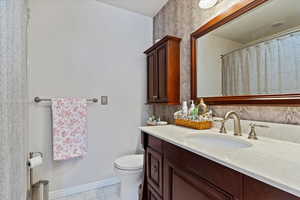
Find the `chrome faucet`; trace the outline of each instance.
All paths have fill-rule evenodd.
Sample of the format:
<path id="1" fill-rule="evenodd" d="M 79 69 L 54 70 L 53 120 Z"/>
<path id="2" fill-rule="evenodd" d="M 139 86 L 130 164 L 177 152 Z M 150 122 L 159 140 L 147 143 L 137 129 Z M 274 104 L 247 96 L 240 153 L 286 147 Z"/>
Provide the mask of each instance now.
<path id="1" fill-rule="evenodd" d="M 227 113 L 226 114 L 224 118 L 224 124 L 232 115 L 232 117 L 234 120 L 234 135 L 237 136 L 242 136 L 241 128 L 240 119 L 239 115 L 235 112 L 233 111 L 231 111 Z"/>

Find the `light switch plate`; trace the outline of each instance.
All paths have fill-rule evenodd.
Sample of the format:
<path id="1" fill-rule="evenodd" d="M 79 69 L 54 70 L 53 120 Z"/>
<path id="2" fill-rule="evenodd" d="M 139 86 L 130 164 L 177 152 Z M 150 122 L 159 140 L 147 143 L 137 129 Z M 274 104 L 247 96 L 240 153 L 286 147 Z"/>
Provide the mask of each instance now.
<path id="1" fill-rule="evenodd" d="M 101 96 L 101 105 L 108 105 L 108 96 Z"/>

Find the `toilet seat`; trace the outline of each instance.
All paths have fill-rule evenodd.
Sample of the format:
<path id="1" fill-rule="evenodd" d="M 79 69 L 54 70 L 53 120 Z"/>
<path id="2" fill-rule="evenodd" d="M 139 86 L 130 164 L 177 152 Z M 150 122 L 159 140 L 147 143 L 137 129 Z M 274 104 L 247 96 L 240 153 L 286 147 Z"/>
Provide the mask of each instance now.
<path id="1" fill-rule="evenodd" d="M 117 159 L 114 163 L 115 168 L 120 169 L 118 170 L 131 171 L 139 170 L 143 169 L 144 156 L 141 154 L 139 155 L 132 155 L 124 156 L 122 157 Z"/>

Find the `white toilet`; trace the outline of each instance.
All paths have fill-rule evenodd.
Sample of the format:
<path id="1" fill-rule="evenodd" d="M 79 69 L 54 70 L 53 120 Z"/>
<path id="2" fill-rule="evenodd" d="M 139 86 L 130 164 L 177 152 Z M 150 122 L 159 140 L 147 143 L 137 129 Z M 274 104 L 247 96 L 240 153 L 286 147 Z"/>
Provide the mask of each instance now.
<path id="1" fill-rule="evenodd" d="M 121 195 L 120 193 L 121 200 L 138 200 L 138 192 L 139 186 L 142 182 L 142 176 L 144 159 L 144 155 L 140 154 L 142 155 L 130 155 L 119 158 L 114 162 L 114 168 L 117 175 L 120 178 L 121 182 Z"/>

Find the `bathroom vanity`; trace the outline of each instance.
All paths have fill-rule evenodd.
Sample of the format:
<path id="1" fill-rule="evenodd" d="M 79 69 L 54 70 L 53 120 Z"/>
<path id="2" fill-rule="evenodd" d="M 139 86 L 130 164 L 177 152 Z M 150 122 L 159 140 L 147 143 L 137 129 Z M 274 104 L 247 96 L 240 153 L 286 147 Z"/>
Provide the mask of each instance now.
<path id="1" fill-rule="evenodd" d="M 244 0 L 238 2 L 231 7 L 225 10 L 192 33 L 190 38 L 191 54 L 191 99 L 196 102 L 203 98 L 205 102 L 210 105 L 216 116 L 220 117 L 227 108 L 221 109 L 220 105 L 239 104 L 265 105 L 278 104 L 292 106 L 300 103 L 300 93 L 299 75 L 300 29 L 300 2 L 293 0 Z M 260 137 L 257 141 L 253 124 L 251 134 L 243 136 L 238 125 L 233 133 L 221 134 L 227 132 L 213 129 L 199 131 L 170 125 L 162 127 L 142 127 L 142 141 L 146 152 L 145 157 L 145 174 L 142 194 L 143 200 L 293 200 L 300 199 L 300 144 Z M 241 118 L 254 119 L 260 121 L 277 121 L 291 123 L 291 120 L 279 120 L 280 114 L 269 110 L 269 113 L 264 113 L 263 107 L 259 108 L 254 112 L 236 107 L 237 112 L 241 114 Z M 157 88 L 157 83 L 166 81 L 157 81 L 158 72 L 153 80 L 150 72 L 150 93 L 148 83 L 148 98 L 156 99 L 157 95 L 153 95 L 152 88 Z M 158 55 L 157 49 L 155 54 L 148 54 L 148 69 L 161 69 L 156 67 Z M 166 113 L 154 109 L 155 115 L 165 116 Z M 292 131 L 285 127 L 281 132 L 287 135 Z M 271 130 L 270 135 L 274 137 L 276 131 Z M 187 101 L 187 94 L 180 98 Z M 239 117 L 235 117 L 235 121 L 239 121 Z M 294 133 L 300 133 L 298 128 Z M 230 117 L 226 115 L 224 121 Z M 189 72 L 184 69 L 184 74 Z"/>
<path id="2" fill-rule="evenodd" d="M 143 199 L 146 200 L 293 200 L 300 199 L 300 176 L 297 169 L 300 167 L 300 162 L 293 159 L 300 154 L 300 145 L 263 138 L 256 141 L 249 140 L 244 136 L 221 135 L 214 129 L 201 131 L 169 125 L 162 127 L 142 127 L 142 142 L 146 151 L 145 158 L 145 173 L 143 187 Z M 290 153 L 290 155 L 284 155 Z"/>

